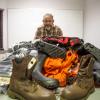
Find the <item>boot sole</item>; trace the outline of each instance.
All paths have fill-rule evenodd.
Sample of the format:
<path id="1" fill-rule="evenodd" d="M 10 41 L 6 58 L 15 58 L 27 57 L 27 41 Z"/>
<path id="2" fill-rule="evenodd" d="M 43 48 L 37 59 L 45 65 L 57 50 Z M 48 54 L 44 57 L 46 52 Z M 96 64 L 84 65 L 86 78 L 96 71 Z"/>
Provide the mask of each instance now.
<path id="1" fill-rule="evenodd" d="M 26 99 L 17 93 L 13 91 L 8 88 L 7 93 L 8 96 L 13 99 L 20 100 L 28 100 Z M 53 97 L 49 99 L 47 98 L 42 99 L 44 98 L 41 98 L 41 100 L 56 100 L 56 96 L 55 98 Z M 34 100 L 40 100 L 38 99 L 31 99 Z"/>
<path id="2" fill-rule="evenodd" d="M 84 97 L 80 99 L 76 99 L 77 100 L 87 100 L 90 94 L 92 94 L 95 90 L 95 88 L 92 88 L 85 97 Z M 61 99 L 59 100 L 72 100 L 70 99 L 65 99 L 61 97 Z M 74 100 L 75 100 L 75 99 L 74 99 Z"/>
<path id="3" fill-rule="evenodd" d="M 100 49 L 89 43 L 87 43 L 84 45 L 84 49 L 94 56 L 100 63 Z"/>
<path id="4" fill-rule="evenodd" d="M 10 98 L 14 99 L 25 100 L 22 96 L 14 92 L 8 88 L 7 93 Z"/>
<path id="5" fill-rule="evenodd" d="M 93 88 L 88 92 L 87 96 L 80 100 L 87 100 L 90 94 L 92 94 L 95 90 L 95 88 Z"/>

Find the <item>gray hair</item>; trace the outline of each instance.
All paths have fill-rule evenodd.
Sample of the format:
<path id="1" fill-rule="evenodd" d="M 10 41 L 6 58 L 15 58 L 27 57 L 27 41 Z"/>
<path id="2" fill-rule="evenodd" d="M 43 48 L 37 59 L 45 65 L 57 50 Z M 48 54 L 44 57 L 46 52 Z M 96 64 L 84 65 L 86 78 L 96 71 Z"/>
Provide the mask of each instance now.
<path id="1" fill-rule="evenodd" d="M 53 15 L 49 13 L 47 13 L 43 16 L 43 20 L 46 16 L 50 16 L 53 20 Z"/>

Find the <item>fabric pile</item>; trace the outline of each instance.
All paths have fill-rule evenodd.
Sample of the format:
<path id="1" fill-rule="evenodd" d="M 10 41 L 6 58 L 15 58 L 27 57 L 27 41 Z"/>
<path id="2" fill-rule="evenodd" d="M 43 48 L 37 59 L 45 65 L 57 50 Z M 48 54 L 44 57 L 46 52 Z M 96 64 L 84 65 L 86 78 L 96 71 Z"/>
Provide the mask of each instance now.
<path id="1" fill-rule="evenodd" d="M 21 100 L 39 100 L 41 97 L 41 100 L 56 100 L 56 94 L 58 94 L 62 100 L 79 100 L 83 99 L 86 100 L 89 95 L 94 92 L 95 88 L 94 81 L 100 85 L 99 77 L 100 73 L 99 68 L 100 70 L 99 62 L 100 64 L 100 58 L 99 53 L 100 55 L 100 49 L 89 43 L 84 44 L 83 40 L 77 37 L 44 37 L 40 40 L 38 40 L 31 42 L 22 42 L 12 48 L 11 53 L 7 58 L 3 59 L 0 63 L 0 75 L 10 77 L 10 83 L 8 82 L 9 85 L 7 94 L 13 99 L 17 98 Z M 65 88 L 61 91 L 56 91 L 61 87 Z M 99 67 L 95 67 L 93 66 L 97 66 L 97 62 Z M 13 72 L 10 76 L 9 72 Z M 32 52 L 35 51 L 37 52 Z"/>
<path id="2" fill-rule="evenodd" d="M 2 51 L 0 53 L 1 58 L 0 61 L 0 93 L 2 94 L 6 94 L 8 86 L 9 86 L 11 74 L 12 72 L 12 62 L 10 58 L 9 57 L 10 54 Z"/>
<path id="3" fill-rule="evenodd" d="M 93 68 L 94 69 L 93 72 L 95 82 L 95 86 L 98 87 L 100 87 L 100 49 L 96 47 L 90 43 L 85 43 L 84 45 L 84 40 L 77 37 L 43 37 L 42 40 L 49 43 L 54 44 L 58 46 L 66 49 L 66 51 L 70 50 L 70 49 L 76 52 L 77 52 L 77 54 L 79 57 L 84 55 L 89 54 L 93 55 L 93 56 L 96 60 L 96 61 Z M 70 79 L 69 80 L 70 82 Z"/>

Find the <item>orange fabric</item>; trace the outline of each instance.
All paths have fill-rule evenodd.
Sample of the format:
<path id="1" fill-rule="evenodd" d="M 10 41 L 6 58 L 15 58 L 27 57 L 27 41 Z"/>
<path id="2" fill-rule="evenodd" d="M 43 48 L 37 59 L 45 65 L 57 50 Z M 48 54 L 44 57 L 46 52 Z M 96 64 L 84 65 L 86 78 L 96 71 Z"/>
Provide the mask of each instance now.
<path id="1" fill-rule="evenodd" d="M 57 58 L 52 58 L 48 57 L 45 61 L 44 65 L 44 69 L 43 73 L 46 77 L 53 78 L 58 80 L 60 84 L 60 86 L 65 86 L 67 84 L 67 80 L 69 76 L 76 76 L 78 72 L 79 66 L 78 59 L 78 55 L 76 54 L 77 53 L 71 50 L 70 50 L 66 52 L 66 58 L 65 59 Z"/>

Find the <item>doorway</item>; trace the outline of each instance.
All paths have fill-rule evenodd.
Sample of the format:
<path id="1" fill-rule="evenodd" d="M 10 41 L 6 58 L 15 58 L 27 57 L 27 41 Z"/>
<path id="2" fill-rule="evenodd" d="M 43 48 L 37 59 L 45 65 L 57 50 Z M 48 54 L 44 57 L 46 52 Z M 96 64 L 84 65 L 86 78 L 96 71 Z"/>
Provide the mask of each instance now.
<path id="1" fill-rule="evenodd" d="M 0 50 L 4 49 L 3 48 L 3 11 L 4 10 L 0 9 Z"/>

